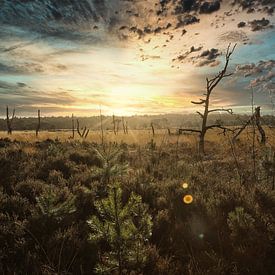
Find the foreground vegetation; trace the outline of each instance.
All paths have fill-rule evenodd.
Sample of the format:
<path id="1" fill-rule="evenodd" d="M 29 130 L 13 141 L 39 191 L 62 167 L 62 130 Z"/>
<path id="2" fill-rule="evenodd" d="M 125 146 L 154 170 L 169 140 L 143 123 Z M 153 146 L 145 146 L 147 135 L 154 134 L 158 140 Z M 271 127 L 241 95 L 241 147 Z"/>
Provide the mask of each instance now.
<path id="1" fill-rule="evenodd" d="M 275 246 L 275 228 L 274 224 L 275 202 L 274 179 L 275 175 L 274 134 L 269 135 L 267 145 L 260 145 L 248 131 L 241 140 L 232 143 L 230 136 L 209 136 L 206 146 L 207 155 L 203 157 L 198 155 L 196 137 L 191 135 L 185 137 L 157 135 L 152 139 L 149 133 L 142 143 L 125 143 L 106 138 L 104 145 L 90 141 L 55 139 L 34 139 L 30 142 L 25 139 L 11 140 L 7 138 L 0 139 L 0 274 L 212 274 L 272 274 L 274 270 Z"/>

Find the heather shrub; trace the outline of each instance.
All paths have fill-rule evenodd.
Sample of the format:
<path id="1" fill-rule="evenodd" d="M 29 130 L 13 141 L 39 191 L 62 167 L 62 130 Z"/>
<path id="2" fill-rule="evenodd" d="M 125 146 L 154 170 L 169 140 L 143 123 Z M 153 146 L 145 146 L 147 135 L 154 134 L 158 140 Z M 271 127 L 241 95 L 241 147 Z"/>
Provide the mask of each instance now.
<path id="1" fill-rule="evenodd" d="M 173 144 L 169 142 L 157 145 L 154 140 L 145 145 L 107 144 L 103 146 L 87 142 L 48 140 L 34 143 L 0 141 L 0 274 L 93 274 L 97 273 L 114 274 L 119 271 L 131 274 L 245 274 L 265 275 L 272 274 L 275 255 L 275 229 L 274 224 L 275 202 L 275 194 L 272 188 L 272 160 L 263 147 L 257 147 L 257 158 L 254 172 L 250 146 L 240 142 L 235 143 L 236 156 L 231 155 L 231 148 L 219 143 L 216 148 L 209 147 L 209 156 L 202 158 L 198 156 L 195 145 L 191 143 Z M 122 229 L 118 235 L 116 224 Z M 114 220 L 114 213 L 119 214 L 118 219 Z M 122 253 L 119 261 L 118 251 Z M 119 181 L 119 186 L 113 184 Z"/>

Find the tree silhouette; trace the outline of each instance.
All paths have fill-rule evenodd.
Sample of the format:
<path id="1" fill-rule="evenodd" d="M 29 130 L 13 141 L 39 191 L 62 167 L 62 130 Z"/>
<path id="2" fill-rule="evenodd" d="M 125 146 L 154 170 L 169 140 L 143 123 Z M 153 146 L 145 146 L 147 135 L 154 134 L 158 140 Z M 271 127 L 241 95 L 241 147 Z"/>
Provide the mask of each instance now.
<path id="1" fill-rule="evenodd" d="M 222 70 L 215 76 L 212 79 L 206 78 L 206 93 L 202 94 L 206 97 L 203 99 L 199 99 L 199 101 L 191 101 L 192 104 L 199 105 L 204 105 L 204 112 L 202 113 L 198 111 L 198 113 L 202 120 L 201 126 L 201 130 L 191 129 L 179 129 L 179 134 L 183 132 L 195 132 L 199 134 L 199 154 L 205 154 L 205 136 L 208 130 L 216 128 L 223 129 L 224 131 L 231 130 L 224 127 L 219 123 L 211 125 L 207 125 L 208 117 L 209 113 L 222 112 L 226 112 L 230 114 L 234 114 L 233 113 L 232 109 L 226 109 L 222 108 L 216 109 L 210 109 L 210 98 L 213 91 L 223 78 L 229 77 L 233 73 L 227 73 L 228 66 L 231 56 L 235 49 L 236 43 L 231 50 L 231 44 L 229 44 L 227 48 L 225 59 L 225 64 Z"/>

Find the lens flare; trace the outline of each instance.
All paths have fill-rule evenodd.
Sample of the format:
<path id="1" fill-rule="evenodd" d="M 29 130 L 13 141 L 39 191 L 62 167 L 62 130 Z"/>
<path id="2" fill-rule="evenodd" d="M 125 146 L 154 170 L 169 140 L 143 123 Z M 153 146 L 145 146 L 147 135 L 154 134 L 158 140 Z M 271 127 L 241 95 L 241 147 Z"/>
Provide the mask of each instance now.
<path id="1" fill-rule="evenodd" d="M 193 202 L 193 198 L 192 195 L 185 195 L 183 198 L 183 202 L 186 204 L 191 204 Z"/>
<path id="2" fill-rule="evenodd" d="M 182 187 L 183 189 L 187 189 L 188 187 L 188 183 L 184 182 L 182 185 Z"/>

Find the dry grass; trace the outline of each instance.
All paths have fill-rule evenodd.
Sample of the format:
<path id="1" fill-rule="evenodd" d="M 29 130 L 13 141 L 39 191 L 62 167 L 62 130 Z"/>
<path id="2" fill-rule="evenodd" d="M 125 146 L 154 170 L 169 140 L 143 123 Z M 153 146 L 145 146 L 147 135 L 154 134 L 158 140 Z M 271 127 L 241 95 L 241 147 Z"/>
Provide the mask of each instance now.
<path id="1" fill-rule="evenodd" d="M 169 136 L 166 130 L 156 130 L 155 137 L 150 130 L 130 130 L 128 135 L 121 132 L 116 135 L 111 131 L 104 131 L 104 143 L 113 142 L 119 143 L 136 144 L 145 145 L 153 139 L 159 145 L 163 142 L 168 140 L 172 143 L 181 142 L 192 142 L 196 137 L 192 135 L 181 135 L 183 136 L 173 135 Z M 41 141 L 47 139 L 58 139 L 62 141 L 71 140 L 71 132 L 64 131 L 52 132 L 48 131 L 44 131 L 40 132 L 37 138 L 34 131 L 14 131 L 12 135 L 9 135 L 5 132 L 0 132 L 0 138 L 9 138 L 12 140 L 33 142 L 37 141 Z M 101 143 L 101 131 L 90 131 L 89 136 L 84 140 L 90 142 Z M 83 140 L 76 133 L 75 140 Z"/>
<path id="2" fill-rule="evenodd" d="M 151 130 L 129 130 L 129 134 L 127 135 L 121 132 L 116 135 L 111 131 L 104 131 L 104 143 L 114 142 L 119 143 L 133 144 L 144 145 L 148 143 L 152 140 L 158 145 L 170 143 L 174 144 L 178 142 L 181 143 L 196 144 L 198 139 L 198 134 L 191 134 L 187 133 L 180 136 L 176 134 L 168 135 L 167 130 L 156 130 L 153 137 Z M 12 135 L 8 135 L 6 132 L 0 131 L 0 138 L 9 138 L 13 140 L 28 142 L 32 142 L 41 141 L 48 139 L 57 139 L 61 141 L 66 141 L 71 140 L 71 131 L 41 131 L 37 138 L 34 131 L 14 131 Z M 213 130 L 207 133 L 206 140 L 211 143 L 216 143 L 220 145 L 228 144 L 228 139 L 231 135 L 229 134 L 225 136 L 219 131 Z M 99 143 L 101 143 L 101 131 L 90 131 L 89 135 L 85 141 Z M 275 146 L 275 129 L 266 128 L 267 142 L 270 146 Z M 246 129 L 240 137 L 242 141 L 252 142 L 252 129 Z M 83 140 L 76 133 L 75 140 Z"/>

